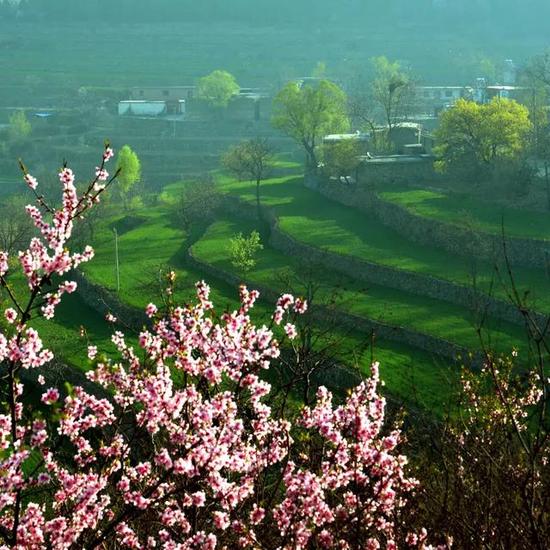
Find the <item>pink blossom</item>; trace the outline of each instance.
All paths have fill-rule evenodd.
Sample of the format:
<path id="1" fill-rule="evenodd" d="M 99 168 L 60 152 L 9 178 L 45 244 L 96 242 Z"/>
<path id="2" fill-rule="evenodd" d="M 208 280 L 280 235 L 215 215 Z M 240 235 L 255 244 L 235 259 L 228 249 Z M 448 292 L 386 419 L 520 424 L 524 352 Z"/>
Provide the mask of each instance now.
<path id="1" fill-rule="evenodd" d="M 157 306 L 155 304 L 151 303 L 149 303 L 146 308 L 146 315 L 150 318 L 154 317 L 156 314 L 158 310 Z"/>
<path id="2" fill-rule="evenodd" d="M 7 308 L 4 313 L 5 317 L 8 322 L 8 323 L 13 324 L 17 319 L 18 315 L 14 308 Z"/>
<path id="3" fill-rule="evenodd" d="M 42 402 L 46 403 L 47 404 L 52 404 L 55 402 L 59 399 L 59 392 L 57 389 L 53 388 L 49 388 L 42 396 L 41 398 Z"/>
<path id="4" fill-rule="evenodd" d="M 34 190 L 38 187 L 38 182 L 36 178 L 35 178 L 31 175 L 27 173 L 24 176 L 25 181 L 29 187 L 30 189 Z"/>
<path id="5" fill-rule="evenodd" d="M 296 326 L 291 323 L 287 323 L 284 328 L 286 335 L 287 333 L 288 338 L 292 340 L 292 339 L 296 338 L 297 334 Z"/>

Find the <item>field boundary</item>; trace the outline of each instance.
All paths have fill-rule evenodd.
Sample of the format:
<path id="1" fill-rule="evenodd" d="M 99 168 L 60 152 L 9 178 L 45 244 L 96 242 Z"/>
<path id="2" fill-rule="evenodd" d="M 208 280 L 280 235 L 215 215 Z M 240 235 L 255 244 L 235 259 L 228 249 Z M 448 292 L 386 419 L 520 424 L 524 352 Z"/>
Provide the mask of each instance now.
<path id="1" fill-rule="evenodd" d="M 278 218 L 270 208 L 262 207 L 263 215 L 271 228 L 270 243 L 275 249 L 298 258 L 307 258 L 310 262 L 319 264 L 325 268 L 345 275 L 362 282 L 368 282 L 418 295 L 440 300 L 467 308 L 481 317 L 488 315 L 521 326 L 525 325 L 524 316 L 514 305 L 462 285 L 427 275 L 381 265 L 354 257 L 348 254 L 343 254 L 318 248 L 302 242 L 280 229 Z M 257 219 L 256 206 L 235 196 L 224 195 L 222 206 L 227 213 L 234 216 L 245 216 L 250 219 Z M 544 327 L 547 320 L 546 315 L 531 311 L 534 321 Z"/>
<path id="2" fill-rule="evenodd" d="M 376 193 L 357 186 L 344 185 L 338 182 L 309 183 L 309 188 L 336 202 L 376 216 L 383 224 L 416 243 L 428 246 L 434 246 L 453 254 L 487 260 L 502 258 L 505 251 L 511 265 L 550 269 L 550 242 L 539 239 L 504 236 L 494 234 L 441 221 L 416 214 L 404 207 L 379 197 Z"/>
<path id="3" fill-rule="evenodd" d="M 404 327 L 396 325 L 392 325 L 350 313 L 314 304 L 311 309 L 314 320 L 319 322 L 334 321 L 339 325 L 369 334 L 374 331 L 379 338 L 400 343 L 404 343 L 427 352 L 453 361 L 462 360 L 468 360 L 474 366 L 480 366 L 482 359 L 480 353 L 474 352 L 464 347 L 439 337 L 430 335 Z M 190 265 L 200 271 L 234 286 L 243 283 L 252 288 L 256 288 L 264 296 L 274 301 L 279 297 L 280 293 L 252 281 L 244 281 L 232 273 L 212 265 L 195 257 L 192 246 L 187 251 L 187 260 Z"/>

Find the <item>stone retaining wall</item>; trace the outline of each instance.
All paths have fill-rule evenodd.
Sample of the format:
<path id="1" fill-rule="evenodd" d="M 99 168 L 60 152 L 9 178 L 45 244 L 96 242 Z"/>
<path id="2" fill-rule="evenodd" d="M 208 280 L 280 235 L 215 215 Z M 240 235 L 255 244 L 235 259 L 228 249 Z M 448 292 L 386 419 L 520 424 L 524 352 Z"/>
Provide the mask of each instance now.
<path id="1" fill-rule="evenodd" d="M 127 305 L 121 302 L 113 293 L 101 286 L 88 280 L 82 272 L 76 270 L 71 273 L 71 278 L 77 282 L 78 288 L 78 292 L 84 303 L 103 316 L 109 313 L 111 313 L 132 329 L 141 330 L 143 326 L 148 325 L 150 321 L 142 310 Z"/>
<path id="2" fill-rule="evenodd" d="M 434 246 L 445 250 L 450 253 L 492 261 L 501 260 L 504 256 L 503 235 L 496 235 L 414 214 L 401 206 L 378 197 L 368 188 L 361 185 L 348 185 L 337 182 L 319 182 L 315 185 L 309 182 L 308 187 L 316 190 L 331 200 L 375 215 L 384 224 L 414 242 L 428 246 Z M 505 237 L 506 253 L 512 265 L 542 268 L 550 272 L 550 241 L 515 237 Z"/>
<path id="3" fill-rule="evenodd" d="M 468 349 L 441 338 L 421 333 L 405 327 L 395 326 L 390 325 L 342 311 L 338 311 L 320 306 L 313 306 L 310 311 L 315 320 L 321 322 L 331 320 L 341 326 L 368 334 L 374 332 L 380 338 L 387 340 L 406 344 L 452 361 L 456 360 L 460 357 L 467 359 L 470 353 Z M 230 273 L 197 259 L 193 254 L 192 248 L 188 252 L 187 260 L 191 266 L 233 286 L 240 284 L 242 280 Z M 275 302 L 279 295 L 272 290 L 252 282 L 248 282 L 249 287 L 258 289 L 262 295 Z M 475 355 L 472 359 L 472 364 L 479 365 L 480 357 Z"/>
<path id="4" fill-rule="evenodd" d="M 398 205 L 377 197 L 373 199 L 371 208 L 381 222 L 418 243 L 442 248 L 450 253 L 492 261 L 502 260 L 505 252 L 512 265 L 542 268 L 548 270 L 550 266 L 550 242 L 542 240 L 506 236 L 491 234 L 468 228 L 417 215 Z"/>
<path id="5" fill-rule="evenodd" d="M 275 215 L 268 209 L 264 209 L 264 216 L 269 222 L 271 226 L 270 244 L 275 248 L 287 254 L 319 264 L 328 269 L 345 275 L 360 281 L 368 282 L 459 305 L 481 315 L 487 314 L 505 321 L 521 325 L 525 323 L 523 316 L 514 305 L 494 298 L 470 288 L 448 281 L 425 275 L 399 269 L 388 267 L 351 256 L 320 249 L 298 241 L 280 229 Z M 255 206 L 250 206 L 235 197 L 228 197 L 224 202 L 224 207 L 229 214 L 255 219 L 256 215 Z M 544 326 L 547 316 L 533 312 L 533 318 L 540 326 Z"/>

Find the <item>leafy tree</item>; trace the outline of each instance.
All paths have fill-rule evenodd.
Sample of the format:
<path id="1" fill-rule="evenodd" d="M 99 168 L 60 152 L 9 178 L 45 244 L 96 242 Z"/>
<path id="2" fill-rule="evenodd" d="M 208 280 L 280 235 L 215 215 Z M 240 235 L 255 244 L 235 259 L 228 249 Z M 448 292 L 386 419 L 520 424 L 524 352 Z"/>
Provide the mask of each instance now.
<path id="1" fill-rule="evenodd" d="M 218 108 L 226 108 L 232 97 L 239 93 L 240 88 L 234 76 L 227 71 L 219 70 L 215 70 L 210 74 L 200 79 L 198 82 L 197 96 L 206 101 L 211 105 Z"/>
<path id="2" fill-rule="evenodd" d="M 306 169 L 311 172 L 316 172 L 318 164 L 316 148 L 321 138 L 326 134 L 342 132 L 349 129 L 349 120 L 347 116 L 347 100 L 345 92 L 335 84 L 327 80 L 322 80 L 317 84 L 302 84 L 298 82 L 290 82 L 282 88 L 275 98 L 274 105 L 273 125 L 284 132 L 298 142 L 304 149 L 306 153 Z"/>
<path id="3" fill-rule="evenodd" d="M 361 145 L 356 139 L 350 138 L 342 140 L 335 144 L 325 144 L 322 149 L 324 170 L 329 176 L 348 178 L 355 172 L 360 163 L 360 157 L 362 152 Z"/>
<path id="4" fill-rule="evenodd" d="M 518 160 L 525 150 L 528 142 L 527 138 L 532 127 L 527 108 L 513 100 L 494 98 L 489 104 L 481 105 L 472 101 L 461 99 L 450 109 L 442 113 L 439 127 L 435 134 L 438 144 L 434 151 L 439 156 L 438 165 L 444 169 L 462 168 L 467 167 L 475 170 L 484 169 L 492 172 L 500 162 Z"/>
<path id="5" fill-rule="evenodd" d="M 222 163 L 225 169 L 237 176 L 240 179 L 249 179 L 255 181 L 256 185 L 256 198 L 258 214 L 261 218 L 260 188 L 260 184 L 267 176 L 271 167 L 272 155 L 271 149 L 266 139 L 260 138 L 255 139 L 247 140 L 230 148 L 222 157 Z"/>
<path id="6" fill-rule="evenodd" d="M 28 120 L 24 111 L 20 110 L 15 112 L 10 116 L 9 121 L 8 135 L 11 141 L 16 142 L 23 141 L 30 136 L 32 129 L 31 123 Z"/>
<path id="7" fill-rule="evenodd" d="M 230 240 L 230 246 L 231 262 L 233 266 L 245 274 L 255 267 L 257 261 L 256 256 L 259 251 L 263 249 L 261 242 L 260 234 L 255 230 L 247 237 L 240 233 Z"/>
<path id="8" fill-rule="evenodd" d="M 124 145 L 118 154 L 117 161 L 117 170 L 119 170 L 118 182 L 117 187 L 119 191 L 125 210 L 128 210 L 131 201 L 130 192 L 134 185 L 141 180 L 141 163 L 136 153 L 128 145 Z"/>
<path id="9" fill-rule="evenodd" d="M 406 115 L 412 88 L 412 82 L 408 73 L 403 70 L 399 62 L 389 60 L 384 56 L 371 59 L 374 70 L 374 78 L 371 91 L 373 99 L 381 110 L 384 121 L 388 128 L 388 134 L 391 141 L 393 127 Z"/>

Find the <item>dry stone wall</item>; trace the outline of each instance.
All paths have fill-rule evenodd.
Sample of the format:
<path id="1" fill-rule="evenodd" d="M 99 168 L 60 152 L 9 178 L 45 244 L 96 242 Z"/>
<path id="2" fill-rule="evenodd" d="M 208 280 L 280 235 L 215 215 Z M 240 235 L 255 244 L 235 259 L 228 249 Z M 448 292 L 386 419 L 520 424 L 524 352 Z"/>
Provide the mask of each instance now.
<path id="1" fill-rule="evenodd" d="M 139 330 L 144 326 L 148 325 L 150 321 L 142 310 L 127 305 L 121 302 L 113 293 L 101 286 L 90 281 L 81 271 L 76 270 L 71 273 L 71 278 L 77 282 L 79 294 L 84 303 L 100 314 L 105 315 L 111 313 L 132 329 Z"/>
<path id="2" fill-rule="evenodd" d="M 389 325 L 375 320 L 321 306 L 313 306 L 312 311 L 315 320 L 322 322 L 331 321 L 348 329 L 357 330 L 365 334 L 375 333 L 378 337 L 386 340 L 403 343 L 455 362 L 459 357 L 465 359 L 469 357 L 473 364 L 478 365 L 481 359 L 474 354 L 471 358 L 468 349 L 441 338 L 421 333 L 405 327 Z M 197 269 L 229 284 L 235 286 L 243 282 L 239 278 L 232 274 L 205 262 L 198 260 L 190 248 L 187 260 L 190 265 Z M 258 289 L 264 297 L 274 301 L 278 298 L 278 293 L 255 283 L 249 282 L 250 287 Z"/>
<path id="3" fill-rule="evenodd" d="M 323 181 L 315 184 L 311 181 L 308 186 L 334 201 L 375 215 L 385 225 L 395 230 L 414 242 L 428 246 L 435 246 L 453 254 L 487 260 L 502 259 L 505 249 L 511 265 L 542 268 L 550 272 L 550 241 L 505 236 L 504 241 L 501 235 L 492 234 L 469 228 L 417 215 L 398 205 L 380 198 L 368 187 L 361 185 L 348 185 L 344 183 Z"/>
<path id="4" fill-rule="evenodd" d="M 388 287 L 418 295 L 436 299 L 462 306 L 473 312 L 476 316 L 489 315 L 505 321 L 521 325 L 525 323 L 524 316 L 514 305 L 492 297 L 468 287 L 444 280 L 408 271 L 388 267 L 351 256 L 313 247 L 295 239 L 280 229 L 276 216 L 268 209 L 263 209 L 264 218 L 271 224 L 270 245 L 286 254 L 321 265 L 327 269 L 350 277 L 356 280 Z M 257 217 L 255 208 L 235 197 L 226 197 L 224 201 L 224 210 L 233 215 L 253 219 Z M 533 319 L 541 326 L 545 325 L 548 316 L 532 311 Z"/>

